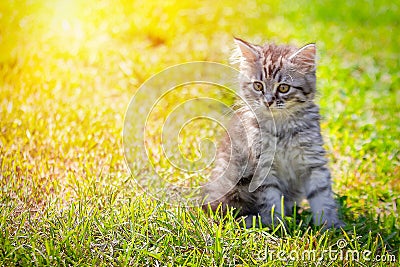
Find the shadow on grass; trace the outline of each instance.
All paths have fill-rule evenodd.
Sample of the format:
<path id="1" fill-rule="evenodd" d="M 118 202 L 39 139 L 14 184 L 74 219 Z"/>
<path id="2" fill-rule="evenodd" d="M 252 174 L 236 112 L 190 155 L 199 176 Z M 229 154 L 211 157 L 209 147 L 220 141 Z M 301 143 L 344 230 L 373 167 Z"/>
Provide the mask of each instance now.
<path id="1" fill-rule="evenodd" d="M 335 244 L 339 239 L 345 239 L 350 249 L 367 250 L 374 251 L 375 255 L 388 253 L 392 255 L 399 255 L 400 232 L 396 225 L 396 214 L 385 214 L 376 216 L 373 212 L 366 212 L 362 210 L 357 210 L 347 204 L 347 196 L 337 196 L 336 200 L 338 204 L 339 218 L 347 225 L 337 229 L 314 225 L 311 210 L 307 208 L 294 207 L 292 216 L 286 216 L 281 220 L 273 225 L 259 227 L 254 225 L 261 225 L 260 217 L 249 230 L 264 231 L 273 236 L 280 238 L 305 237 L 309 234 L 316 236 L 328 232 L 329 239 L 331 244 Z M 215 223 L 226 222 L 232 220 L 236 220 L 239 227 L 245 230 L 246 226 L 243 217 L 237 216 L 237 211 L 232 210 L 226 214 L 223 214 L 218 210 L 215 214 L 210 211 Z"/>

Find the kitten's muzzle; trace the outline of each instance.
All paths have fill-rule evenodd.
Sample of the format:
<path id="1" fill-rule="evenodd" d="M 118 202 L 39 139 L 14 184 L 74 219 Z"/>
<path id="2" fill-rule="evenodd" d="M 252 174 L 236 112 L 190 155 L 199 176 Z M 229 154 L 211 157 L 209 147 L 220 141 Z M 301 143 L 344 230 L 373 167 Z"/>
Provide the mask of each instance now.
<path id="1" fill-rule="evenodd" d="M 272 105 L 274 102 L 276 98 L 274 97 L 276 96 L 265 94 L 264 95 L 264 101 L 268 106 L 268 107 Z"/>

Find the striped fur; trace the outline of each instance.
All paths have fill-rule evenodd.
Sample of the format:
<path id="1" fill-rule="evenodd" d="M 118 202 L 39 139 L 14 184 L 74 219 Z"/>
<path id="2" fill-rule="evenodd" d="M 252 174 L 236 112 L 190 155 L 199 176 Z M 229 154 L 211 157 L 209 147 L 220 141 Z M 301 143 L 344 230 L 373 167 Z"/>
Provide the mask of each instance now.
<path id="1" fill-rule="evenodd" d="M 298 203 L 304 198 L 308 198 L 314 217 L 314 223 L 338 227 L 344 225 L 337 217 L 336 205 L 332 197 L 331 180 L 320 130 L 320 120 L 319 107 L 313 102 L 316 90 L 315 62 L 316 46 L 311 44 L 299 49 L 293 46 L 268 44 L 261 46 L 255 45 L 236 38 L 237 55 L 232 57 L 234 62 L 240 63 L 240 74 L 241 95 L 247 103 L 239 108 L 228 130 L 228 134 L 221 143 L 216 160 L 216 166 L 212 172 L 211 181 L 205 186 L 206 202 L 215 210 L 221 204 L 224 211 L 229 207 L 236 208 L 241 216 L 245 216 L 247 227 L 251 226 L 254 216 L 260 216 L 263 224 L 271 224 L 274 216 L 278 218 L 284 213 L 290 214 L 294 203 Z M 258 91 L 253 88 L 254 81 L 262 82 L 264 86 L 263 91 Z M 286 94 L 279 91 L 280 83 L 291 86 Z M 280 206 L 284 197 L 284 207 Z M 273 209 L 274 215 L 270 216 Z"/>

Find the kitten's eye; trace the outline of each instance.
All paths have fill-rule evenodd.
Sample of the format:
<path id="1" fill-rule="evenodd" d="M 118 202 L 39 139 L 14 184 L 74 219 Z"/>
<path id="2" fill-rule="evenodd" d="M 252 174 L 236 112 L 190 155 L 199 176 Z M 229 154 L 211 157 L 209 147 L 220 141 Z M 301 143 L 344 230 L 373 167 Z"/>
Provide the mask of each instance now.
<path id="1" fill-rule="evenodd" d="M 259 81 L 254 81 L 253 84 L 253 89 L 257 91 L 262 91 L 264 87 L 263 83 Z"/>
<path id="2" fill-rule="evenodd" d="M 289 91 L 290 87 L 289 85 L 285 84 L 280 84 L 277 89 L 280 93 L 287 93 Z"/>

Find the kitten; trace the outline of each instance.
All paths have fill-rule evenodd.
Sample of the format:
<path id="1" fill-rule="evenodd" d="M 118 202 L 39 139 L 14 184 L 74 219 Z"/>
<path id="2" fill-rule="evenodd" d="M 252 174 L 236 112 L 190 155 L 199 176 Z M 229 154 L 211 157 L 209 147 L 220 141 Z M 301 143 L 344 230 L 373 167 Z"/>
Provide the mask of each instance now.
<path id="1" fill-rule="evenodd" d="M 216 166 L 211 173 L 211 182 L 205 186 L 206 202 L 214 211 L 221 205 L 223 212 L 229 207 L 237 208 L 240 216 L 245 216 L 246 227 L 251 227 L 255 216 L 260 216 L 263 225 L 269 225 L 284 213 L 291 214 L 294 203 L 299 203 L 306 196 L 312 210 L 315 225 L 325 224 L 329 227 L 340 227 L 344 225 L 338 218 L 336 204 L 332 196 L 331 180 L 320 130 L 320 119 L 319 108 L 313 101 L 316 91 L 316 44 L 309 44 L 299 49 L 292 46 L 268 44 L 261 46 L 252 44 L 235 37 L 240 65 L 240 94 L 247 104 L 235 112 L 232 122 L 228 129 L 228 133 L 217 151 Z"/>

